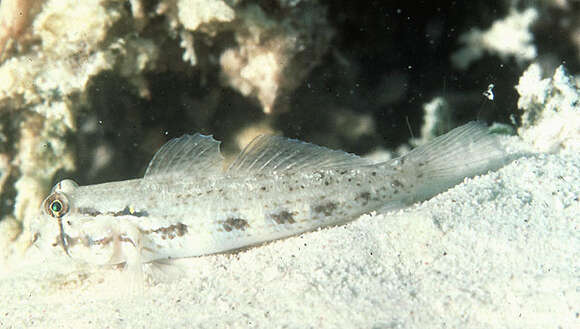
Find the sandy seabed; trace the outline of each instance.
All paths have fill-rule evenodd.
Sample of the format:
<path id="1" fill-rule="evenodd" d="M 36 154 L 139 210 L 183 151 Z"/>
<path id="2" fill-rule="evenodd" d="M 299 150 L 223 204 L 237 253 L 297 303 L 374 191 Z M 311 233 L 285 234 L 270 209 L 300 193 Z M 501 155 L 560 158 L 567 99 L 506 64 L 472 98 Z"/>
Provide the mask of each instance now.
<path id="1" fill-rule="evenodd" d="M 471 179 L 428 201 L 398 212 L 366 215 L 347 225 L 320 230 L 236 253 L 179 260 L 169 265 L 150 267 L 146 270 L 150 279 L 138 294 L 129 292 L 131 284 L 119 279 L 119 270 L 87 270 L 69 263 L 66 258 L 29 257 L 0 271 L 0 328 L 364 328 L 580 328 L 580 238 L 579 229 L 580 207 L 580 155 L 573 152 L 563 152 L 557 155 L 535 154 L 521 157 L 497 171 Z"/>

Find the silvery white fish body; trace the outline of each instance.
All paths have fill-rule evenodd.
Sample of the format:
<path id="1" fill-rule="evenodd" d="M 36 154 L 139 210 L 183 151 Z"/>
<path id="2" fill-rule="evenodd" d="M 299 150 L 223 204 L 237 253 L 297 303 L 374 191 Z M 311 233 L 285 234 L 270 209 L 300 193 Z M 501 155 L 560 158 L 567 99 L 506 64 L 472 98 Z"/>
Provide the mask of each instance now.
<path id="1" fill-rule="evenodd" d="M 323 227 L 344 224 L 372 210 L 401 208 L 439 193 L 469 177 L 499 168 L 507 155 L 499 145 L 497 136 L 488 134 L 486 126 L 472 122 L 443 135 L 399 158 L 387 162 L 375 164 L 353 155 L 298 141 L 272 136 L 257 136 L 229 166 L 224 166 L 218 143 L 212 137 L 195 134 L 171 140 L 155 154 L 143 178 L 88 186 L 79 186 L 69 179 L 58 183 L 42 205 L 42 222 L 35 234 L 36 243 L 39 247 L 58 251 L 80 261 L 95 264 L 125 264 L 139 269 L 142 263 L 225 252 L 290 236 Z"/>

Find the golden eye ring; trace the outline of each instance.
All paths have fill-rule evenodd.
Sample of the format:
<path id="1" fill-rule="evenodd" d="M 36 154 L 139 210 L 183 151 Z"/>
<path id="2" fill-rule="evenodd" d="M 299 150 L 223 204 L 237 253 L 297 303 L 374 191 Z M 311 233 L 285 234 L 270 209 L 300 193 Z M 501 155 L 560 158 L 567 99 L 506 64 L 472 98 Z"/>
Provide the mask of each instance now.
<path id="1" fill-rule="evenodd" d="M 49 196 L 44 202 L 44 208 L 46 213 L 55 218 L 61 218 L 68 213 L 70 207 L 69 202 L 67 196 L 63 193 L 55 192 Z"/>

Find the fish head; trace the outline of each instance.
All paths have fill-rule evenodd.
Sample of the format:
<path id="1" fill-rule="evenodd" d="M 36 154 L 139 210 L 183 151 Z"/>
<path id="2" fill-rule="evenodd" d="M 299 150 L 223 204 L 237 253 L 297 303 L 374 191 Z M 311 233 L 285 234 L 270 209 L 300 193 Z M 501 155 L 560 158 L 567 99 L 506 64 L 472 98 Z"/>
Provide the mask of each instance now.
<path id="1" fill-rule="evenodd" d="M 115 234 L 114 229 L 109 218 L 96 218 L 79 212 L 75 200 L 75 192 L 78 187 L 77 183 L 71 180 L 64 180 L 54 186 L 50 194 L 42 201 L 41 212 L 43 225 L 35 234 L 35 239 L 39 237 L 44 239 L 44 247 L 54 250 L 59 249 L 67 255 L 76 261 L 95 264 L 111 264 L 114 254 Z"/>

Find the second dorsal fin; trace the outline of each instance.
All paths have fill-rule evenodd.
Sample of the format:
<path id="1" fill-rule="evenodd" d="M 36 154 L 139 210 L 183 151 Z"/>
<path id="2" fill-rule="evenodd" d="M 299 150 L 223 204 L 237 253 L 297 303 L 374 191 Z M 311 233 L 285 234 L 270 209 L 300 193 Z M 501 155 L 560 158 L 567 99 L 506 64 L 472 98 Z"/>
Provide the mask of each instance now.
<path id="1" fill-rule="evenodd" d="M 363 166 L 371 163 L 367 160 L 359 157 L 342 151 L 333 150 L 320 146 L 292 139 L 276 136 L 260 135 L 247 145 L 243 151 L 237 157 L 228 168 L 228 173 L 237 175 L 246 174 L 297 171 L 304 170 Z"/>
<path id="2" fill-rule="evenodd" d="M 219 151 L 220 142 L 216 141 L 212 136 L 207 136 L 197 133 L 193 135 L 185 135 L 181 137 L 172 139 L 161 147 L 156 153 L 149 164 L 144 177 L 148 178 L 161 175 L 177 175 L 190 176 L 194 175 L 207 176 L 223 172 L 223 158 Z"/>

